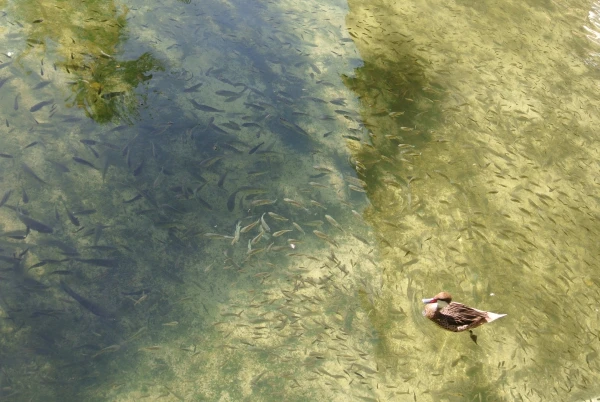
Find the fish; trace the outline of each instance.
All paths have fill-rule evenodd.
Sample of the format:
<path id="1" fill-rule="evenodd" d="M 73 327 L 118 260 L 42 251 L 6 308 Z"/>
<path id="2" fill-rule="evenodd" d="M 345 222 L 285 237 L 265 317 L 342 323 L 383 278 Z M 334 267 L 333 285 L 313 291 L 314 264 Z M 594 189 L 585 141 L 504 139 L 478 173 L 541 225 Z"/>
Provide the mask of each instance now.
<path id="1" fill-rule="evenodd" d="M 289 229 L 285 229 L 287 230 L 281 230 L 273 233 L 272 237 L 278 237 L 286 233 L 291 232 L 293 231 Z"/>
<path id="2" fill-rule="evenodd" d="M 182 91 L 185 93 L 187 93 L 196 92 L 203 84 L 203 83 L 199 83 L 192 86 L 193 87 L 186 88 Z"/>
<path id="3" fill-rule="evenodd" d="M 42 89 L 43 88 L 51 83 L 50 81 L 43 81 L 39 83 L 32 88 L 34 90 Z"/>
<path id="4" fill-rule="evenodd" d="M 136 177 L 140 175 L 142 171 L 144 165 L 144 161 L 142 160 L 140 164 L 135 168 L 133 172 L 133 176 Z"/>
<path id="5" fill-rule="evenodd" d="M 11 189 L 7 191 L 6 191 L 1 200 L 0 201 L 0 207 L 1 207 L 7 202 L 11 195 L 13 190 Z"/>
<path id="6" fill-rule="evenodd" d="M 258 124 L 253 122 L 246 122 L 248 123 L 243 123 L 242 126 L 245 127 L 251 127 L 260 128 L 262 127 Z"/>
<path id="7" fill-rule="evenodd" d="M 268 215 L 272 218 L 276 220 L 283 221 L 288 221 L 289 219 L 282 216 L 273 212 L 268 212 Z"/>
<path id="8" fill-rule="evenodd" d="M 122 202 L 126 204 L 134 202 L 142 198 L 142 195 L 140 194 L 138 194 L 133 197 L 133 198 L 124 201 Z"/>
<path id="9" fill-rule="evenodd" d="M 235 206 L 235 202 L 236 196 L 239 191 L 240 190 L 235 190 L 228 198 L 227 203 L 227 207 L 230 213 L 231 212 L 233 211 Z"/>
<path id="10" fill-rule="evenodd" d="M 22 170 L 36 180 L 43 184 L 47 184 L 47 183 L 34 173 L 32 169 L 26 164 L 23 162 L 21 165 Z"/>
<path id="11" fill-rule="evenodd" d="M 270 232 L 270 228 L 264 219 L 264 217 L 265 213 L 263 213 L 260 219 L 261 226 L 264 231 L 266 232 Z"/>
<path id="12" fill-rule="evenodd" d="M 61 173 L 66 173 L 70 172 L 70 169 L 64 165 L 58 162 L 50 160 L 45 160 L 48 162 L 53 165 L 53 167 Z"/>
<path id="13" fill-rule="evenodd" d="M 310 137 L 309 133 L 296 124 L 291 122 L 281 117 L 279 119 L 282 124 L 283 125 L 291 130 L 301 134 L 305 136 Z"/>
<path id="14" fill-rule="evenodd" d="M 251 103 L 244 103 L 244 105 L 260 111 L 264 111 L 265 109 L 265 108 L 259 105 L 258 105 Z"/>
<path id="15" fill-rule="evenodd" d="M 220 96 L 227 97 L 239 97 L 246 89 L 242 90 L 244 91 L 238 92 L 231 91 L 225 90 L 219 90 L 215 92 L 215 94 Z"/>
<path id="16" fill-rule="evenodd" d="M 83 216 L 95 214 L 98 211 L 95 209 L 83 209 L 85 210 L 80 210 L 72 213 L 75 215 L 78 216 Z"/>
<path id="17" fill-rule="evenodd" d="M 204 234 L 204 237 L 211 239 L 232 240 L 235 238 L 233 236 L 223 235 L 209 232 Z"/>
<path id="18" fill-rule="evenodd" d="M 350 184 L 349 183 L 348 188 L 351 190 L 356 191 L 354 192 L 366 193 L 366 190 L 364 188 L 360 187 Z"/>
<path id="19" fill-rule="evenodd" d="M 66 205 L 65 204 L 65 209 L 67 213 L 69 219 L 73 225 L 78 227 L 80 226 L 80 222 L 76 216 L 68 209 Z"/>
<path id="20" fill-rule="evenodd" d="M 228 173 L 228 171 L 226 171 L 220 178 L 217 184 L 218 184 L 218 187 L 223 188 L 224 182 L 226 177 Z"/>
<path id="21" fill-rule="evenodd" d="M 294 222 L 292 222 L 292 224 L 294 227 L 295 228 L 303 234 L 305 234 L 305 232 L 300 225 Z"/>
<path id="22" fill-rule="evenodd" d="M 263 194 L 267 192 L 266 190 L 258 187 L 248 186 L 243 186 L 238 189 L 229 195 L 227 202 L 227 207 L 230 212 L 232 212 L 235 206 L 235 199 L 238 192 L 247 192 L 251 194 Z"/>
<path id="23" fill-rule="evenodd" d="M 194 107 L 195 108 L 198 110 L 204 111 L 207 112 L 224 112 L 224 110 L 217 109 L 209 106 L 197 103 L 195 100 L 191 99 L 190 101 Z"/>
<path id="24" fill-rule="evenodd" d="M 90 162 L 86 160 L 75 156 L 75 157 L 72 158 L 74 161 L 78 163 L 92 168 L 97 170 L 96 166 L 94 165 Z"/>
<path id="25" fill-rule="evenodd" d="M 341 231 L 343 231 L 343 229 L 335 219 L 329 215 L 325 215 L 326 220 L 333 226 L 340 230 Z"/>
<path id="26" fill-rule="evenodd" d="M 48 105 L 52 104 L 54 101 L 54 99 L 50 99 L 50 100 L 40 102 L 36 104 L 30 108 L 30 112 L 35 112 Z"/>
<path id="27" fill-rule="evenodd" d="M 245 233 L 251 230 L 252 229 L 260 223 L 260 219 L 252 223 L 242 228 L 241 227 L 240 233 Z"/>
<path id="28" fill-rule="evenodd" d="M 97 304 L 85 298 L 77 293 L 68 286 L 64 281 L 60 281 L 60 285 L 63 290 L 70 296 L 78 302 L 79 304 L 92 313 L 97 316 L 104 317 L 113 317 L 114 315 L 103 308 Z"/>
<path id="29" fill-rule="evenodd" d="M 252 148 L 248 153 L 251 154 L 255 153 L 259 148 L 260 147 L 265 143 L 263 142 L 260 143 Z"/>
<path id="30" fill-rule="evenodd" d="M 208 202 L 203 199 L 197 194 L 196 193 L 194 197 L 198 200 L 200 204 L 209 210 L 212 210 L 213 208 Z"/>
<path id="31" fill-rule="evenodd" d="M 299 202 L 289 198 L 284 198 L 283 201 L 292 205 L 298 208 L 300 208 L 306 210 L 307 210 L 304 206 L 304 205 Z"/>
<path id="32" fill-rule="evenodd" d="M 18 219 L 30 229 L 42 233 L 54 233 L 53 229 L 49 226 L 30 217 L 24 214 L 19 211 L 17 214 Z"/>
<path id="33" fill-rule="evenodd" d="M 19 94 L 18 94 L 15 96 L 14 103 L 13 107 L 16 112 L 19 108 L 18 99 L 18 97 L 21 95 Z"/>
<path id="34" fill-rule="evenodd" d="M 231 245 L 233 245 L 237 243 L 239 241 L 241 228 L 241 221 L 238 221 L 236 225 L 236 227 L 233 239 L 232 240 Z"/>
<path id="35" fill-rule="evenodd" d="M 0 80 L 0 88 L 7 82 L 11 79 L 15 77 L 9 76 L 11 77 L 8 77 L 4 79 Z"/>
<path id="36" fill-rule="evenodd" d="M 0 157 L 9 159 L 14 157 L 13 156 L 13 155 L 8 154 L 4 153 L 0 153 Z"/>
<path id="37" fill-rule="evenodd" d="M 118 266 L 118 261 L 113 259 L 89 258 L 91 259 L 74 258 L 73 260 L 79 262 L 86 264 L 98 266 L 102 267 L 111 268 Z"/>
<path id="38" fill-rule="evenodd" d="M 317 230 L 313 230 L 313 232 L 316 236 L 329 243 L 335 246 L 336 247 L 338 247 L 338 243 L 336 242 L 323 232 Z"/>
<path id="39" fill-rule="evenodd" d="M 262 206 L 267 205 L 272 205 L 276 203 L 277 201 L 277 199 L 273 200 L 265 199 L 257 199 L 259 200 L 254 200 L 251 202 L 251 206 L 254 207 Z"/>

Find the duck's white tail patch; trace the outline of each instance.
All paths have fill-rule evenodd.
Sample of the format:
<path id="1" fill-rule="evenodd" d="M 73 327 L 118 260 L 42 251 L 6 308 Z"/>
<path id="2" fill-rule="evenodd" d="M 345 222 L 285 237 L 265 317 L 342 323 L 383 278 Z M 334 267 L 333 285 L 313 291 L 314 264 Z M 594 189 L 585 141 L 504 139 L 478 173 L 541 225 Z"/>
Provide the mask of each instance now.
<path id="1" fill-rule="evenodd" d="M 486 318 L 486 320 L 488 323 L 494 321 L 507 315 L 508 314 L 500 314 L 489 312 L 488 311 Z"/>

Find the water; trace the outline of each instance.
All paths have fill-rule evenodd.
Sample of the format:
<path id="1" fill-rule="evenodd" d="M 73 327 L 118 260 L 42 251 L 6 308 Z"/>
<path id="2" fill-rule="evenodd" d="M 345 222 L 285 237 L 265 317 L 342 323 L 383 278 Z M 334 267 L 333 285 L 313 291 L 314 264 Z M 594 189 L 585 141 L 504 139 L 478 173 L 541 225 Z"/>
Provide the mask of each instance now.
<path id="1" fill-rule="evenodd" d="M 197 2 L 65 3 L 48 1 L 34 6 L 4 1 L 0 73 L 2 116 L 0 195 L 12 190 L 0 212 L 2 225 L 0 287 L 0 394 L 3 400 L 332 400 L 494 400 L 585 400 L 598 396 L 598 361 L 597 186 L 597 6 L 586 1 L 485 4 L 410 2 L 249 3 Z M 509 316 L 475 330 L 477 344 L 468 335 L 443 331 L 423 317 L 421 300 L 443 290 L 451 292 L 457 301 Z M 42 225 L 36 230 L 25 232 L 24 215 Z"/>

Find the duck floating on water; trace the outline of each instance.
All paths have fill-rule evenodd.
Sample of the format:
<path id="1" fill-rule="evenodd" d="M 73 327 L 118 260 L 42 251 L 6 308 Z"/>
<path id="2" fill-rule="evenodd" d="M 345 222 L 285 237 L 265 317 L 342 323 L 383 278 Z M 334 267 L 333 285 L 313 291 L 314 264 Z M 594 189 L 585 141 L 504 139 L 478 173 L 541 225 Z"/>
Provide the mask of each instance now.
<path id="1" fill-rule="evenodd" d="M 426 305 L 423 315 L 444 329 L 454 332 L 460 332 L 472 329 L 500 318 L 506 316 L 506 314 L 497 314 L 472 308 L 456 302 L 452 302 L 452 296 L 446 292 L 441 292 L 432 298 L 422 300 Z M 449 303 L 445 307 L 441 308 L 437 301 Z"/>

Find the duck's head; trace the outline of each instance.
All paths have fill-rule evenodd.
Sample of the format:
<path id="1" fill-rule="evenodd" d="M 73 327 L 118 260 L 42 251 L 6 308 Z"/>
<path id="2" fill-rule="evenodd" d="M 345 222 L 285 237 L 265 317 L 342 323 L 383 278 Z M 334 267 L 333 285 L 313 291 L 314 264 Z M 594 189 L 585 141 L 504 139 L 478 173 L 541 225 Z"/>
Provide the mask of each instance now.
<path id="1" fill-rule="evenodd" d="M 426 299 L 422 299 L 423 304 L 437 303 L 438 301 L 442 301 L 448 303 L 452 302 L 452 295 L 447 292 L 444 291 L 437 294 L 437 295 L 432 298 Z"/>

